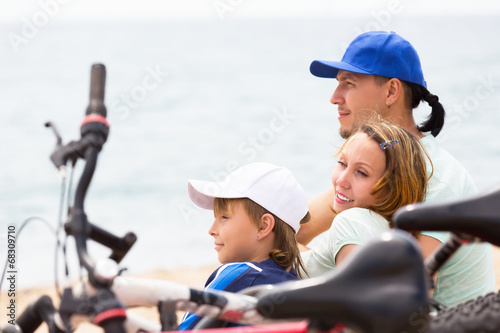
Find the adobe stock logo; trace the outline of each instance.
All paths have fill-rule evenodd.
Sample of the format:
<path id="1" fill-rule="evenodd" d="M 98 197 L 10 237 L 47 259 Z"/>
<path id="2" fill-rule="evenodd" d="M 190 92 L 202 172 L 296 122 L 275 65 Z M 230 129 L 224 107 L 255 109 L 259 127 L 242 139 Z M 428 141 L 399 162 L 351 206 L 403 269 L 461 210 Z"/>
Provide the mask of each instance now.
<path id="1" fill-rule="evenodd" d="M 370 15 L 372 19 L 368 21 L 362 26 L 357 26 L 353 27 L 356 37 L 364 33 L 371 31 L 387 30 L 393 19 L 395 17 L 402 12 L 404 8 L 401 0 L 389 0 L 384 8 L 370 11 Z M 349 43 L 342 43 L 340 47 L 343 53 L 348 49 Z"/>
<path id="2" fill-rule="evenodd" d="M 31 17 L 22 17 L 22 24 L 19 32 L 8 32 L 7 37 L 14 52 L 18 53 L 21 46 L 27 44 L 38 35 L 39 31 L 48 25 L 50 21 L 60 13 L 61 5 L 67 4 L 70 0 L 40 0 L 38 3 L 40 7 Z"/>
<path id="3" fill-rule="evenodd" d="M 218 16 L 221 20 L 225 20 L 225 13 L 234 11 L 234 10 L 242 4 L 243 0 L 217 0 L 212 3 L 212 5 Z"/>
<path id="4" fill-rule="evenodd" d="M 461 103 L 454 103 L 452 107 L 444 107 L 447 113 L 447 117 L 445 120 L 446 128 L 446 132 L 450 133 L 458 131 L 468 117 L 474 112 L 480 110 L 481 104 L 491 98 L 496 92 L 500 86 L 500 81 L 496 81 L 491 72 L 490 74 L 478 77 L 477 80 L 478 82 L 475 86 L 473 91 L 462 99 Z M 445 142 L 448 138 L 447 134 L 443 134 L 436 138 L 439 143 Z"/>
<path id="5" fill-rule="evenodd" d="M 228 160 L 224 166 L 217 170 L 210 170 L 208 173 L 209 179 L 213 182 L 218 183 L 218 187 L 205 188 L 209 193 L 216 196 L 221 187 L 227 186 L 228 176 L 244 164 L 255 161 L 259 154 L 272 144 L 280 133 L 283 133 L 293 122 L 297 115 L 283 107 L 280 109 L 274 109 L 268 122 L 263 126 L 253 135 L 249 135 L 236 146 L 237 158 Z M 179 203 L 178 208 L 179 213 L 184 223 L 191 223 L 200 213 L 200 209 L 192 204 Z"/>
<path id="6" fill-rule="evenodd" d="M 141 103 L 145 101 L 150 94 L 160 86 L 169 75 L 170 73 L 164 70 L 158 65 L 153 67 L 151 66 L 146 67 L 145 72 L 141 80 L 126 93 L 121 94 L 119 98 L 114 99 L 111 103 L 111 110 L 119 116 L 120 120 L 124 120 L 129 115 L 132 110 L 139 108 Z"/>

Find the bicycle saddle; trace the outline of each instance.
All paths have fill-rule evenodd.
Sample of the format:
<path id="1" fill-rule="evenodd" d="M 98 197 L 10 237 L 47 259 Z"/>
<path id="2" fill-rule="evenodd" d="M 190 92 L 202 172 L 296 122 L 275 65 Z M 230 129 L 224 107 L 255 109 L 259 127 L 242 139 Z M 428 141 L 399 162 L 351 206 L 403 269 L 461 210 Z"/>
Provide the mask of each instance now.
<path id="1" fill-rule="evenodd" d="M 282 283 L 269 290 L 257 295 L 258 301 L 257 308 L 260 314 L 266 317 L 276 319 L 309 318 L 312 328 L 327 330 L 339 323 L 366 332 L 419 332 L 423 325 L 427 325 L 428 309 L 427 281 L 421 254 L 415 240 L 405 232 L 395 230 L 386 233 L 366 244 L 357 248 L 338 268 L 322 276 L 305 280 Z"/>
<path id="2" fill-rule="evenodd" d="M 500 184 L 490 191 L 463 200 L 437 204 L 420 203 L 403 207 L 396 212 L 393 218 L 393 223 L 395 227 L 410 231 L 418 230 L 433 231 L 450 231 L 456 233 L 465 233 L 479 238 L 484 241 L 500 246 Z"/>

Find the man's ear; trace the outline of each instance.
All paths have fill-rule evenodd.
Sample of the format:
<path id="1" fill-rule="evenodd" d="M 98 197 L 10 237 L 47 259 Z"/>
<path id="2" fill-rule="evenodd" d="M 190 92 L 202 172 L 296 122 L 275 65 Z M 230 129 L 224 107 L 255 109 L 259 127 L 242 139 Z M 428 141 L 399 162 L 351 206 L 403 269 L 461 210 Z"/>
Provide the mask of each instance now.
<path id="1" fill-rule="evenodd" d="M 386 105 L 389 106 L 396 103 L 396 102 L 399 98 L 404 96 L 403 92 L 403 88 L 402 84 L 400 80 L 396 78 L 393 78 L 386 82 L 387 91 L 386 98 Z"/>
<path id="2" fill-rule="evenodd" d="M 274 216 L 268 213 L 265 213 L 260 219 L 259 224 L 258 239 L 262 239 L 266 237 L 273 231 L 275 224 L 275 220 Z"/>

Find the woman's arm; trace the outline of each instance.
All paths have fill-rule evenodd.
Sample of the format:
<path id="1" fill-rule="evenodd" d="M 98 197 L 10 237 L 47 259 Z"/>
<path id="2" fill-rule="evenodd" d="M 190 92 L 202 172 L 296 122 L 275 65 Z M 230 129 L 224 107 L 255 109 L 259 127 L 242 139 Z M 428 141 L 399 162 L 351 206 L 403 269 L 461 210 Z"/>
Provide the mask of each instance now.
<path id="1" fill-rule="evenodd" d="M 342 247 L 337 254 L 335 259 L 337 267 L 351 252 L 351 251 L 355 249 L 355 248 L 360 245 L 352 244 L 347 244 Z"/>
<path id="2" fill-rule="evenodd" d="M 430 236 L 420 235 L 418 240 L 422 254 L 425 259 L 433 253 L 442 243 L 438 240 Z M 350 254 L 352 250 L 359 245 L 349 244 L 342 247 L 339 251 L 336 256 L 336 264 L 337 266 Z M 435 285 L 437 278 L 437 273 L 433 277 L 434 283 Z M 429 296 L 432 297 L 433 289 L 429 290 Z"/>
<path id="3" fill-rule="evenodd" d="M 424 235 L 419 235 L 418 240 L 423 257 L 426 259 L 442 244 L 440 241 L 432 237 Z M 436 284 L 437 278 L 437 272 L 433 277 L 434 284 Z M 431 297 L 433 293 L 433 289 L 432 288 L 430 294 Z"/>
<path id="4" fill-rule="evenodd" d="M 299 230 L 296 236 L 297 240 L 300 244 L 306 245 L 315 237 L 329 229 L 333 220 L 336 215 L 333 210 L 334 189 L 331 187 L 315 198 L 308 202 L 308 206 L 311 217 L 310 221 L 301 225 Z"/>

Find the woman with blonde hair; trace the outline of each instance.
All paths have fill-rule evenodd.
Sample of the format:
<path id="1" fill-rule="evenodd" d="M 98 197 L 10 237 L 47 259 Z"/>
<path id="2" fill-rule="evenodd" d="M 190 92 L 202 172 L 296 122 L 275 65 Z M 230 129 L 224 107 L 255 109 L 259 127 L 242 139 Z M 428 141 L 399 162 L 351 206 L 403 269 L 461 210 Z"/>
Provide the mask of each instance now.
<path id="1" fill-rule="evenodd" d="M 332 182 L 334 190 L 334 201 L 332 209 L 337 214 L 330 229 L 313 250 L 303 252 L 302 257 L 309 276 L 321 275 L 336 267 L 355 247 L 364 243 L 369 239 L 391 228 L 391 219 L 396 210 L 405 205 L 423 201 L 426 193 L 428 179 L 424 149 L 416 138 L 405 129 L 380 119 L 367 121 L 354 132 L 337 152 L 338 162 L 332 173 Z"/>

